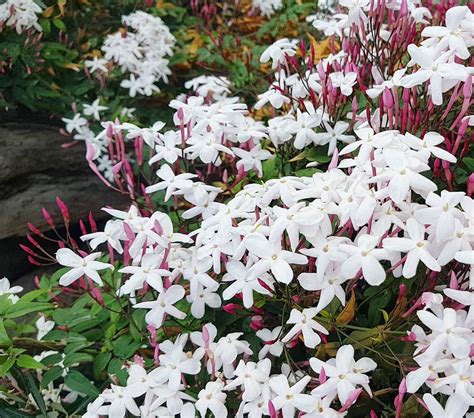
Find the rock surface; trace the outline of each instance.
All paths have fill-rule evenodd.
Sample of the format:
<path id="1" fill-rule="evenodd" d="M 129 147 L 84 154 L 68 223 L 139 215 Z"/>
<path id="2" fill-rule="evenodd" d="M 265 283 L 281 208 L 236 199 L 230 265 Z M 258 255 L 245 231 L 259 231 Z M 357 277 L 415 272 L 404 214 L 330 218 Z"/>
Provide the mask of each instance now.
<path id="1" fill-rule="evenodd" d="M 127 201 L 117 193 L 109 189 L 90 171 L 84 158 L 84 146 L 79 143 L 67 149 L 63 147 L 65 139 L 59 132 L 59 127 L 38 123 L 2 122 L 0 126 L 0 278 L 4 275 L 14 280 L 31 270 L 22 251 L 18 249 L 18 244 L 25 241 L 24 236 L 28 232 L 27 223 L 32 221 L 41 231 L 46 231 L 49 227 L 41 215 L 41 208 L 45 207 L 53 215 L 53 219 L 61 219 L 55 203 L 57 195 L 70 207 L 71 223 L 86 217 L 91 209 L 97 219 L 104 218 L 99 209 L 106 205 L 126 207 Z"/>

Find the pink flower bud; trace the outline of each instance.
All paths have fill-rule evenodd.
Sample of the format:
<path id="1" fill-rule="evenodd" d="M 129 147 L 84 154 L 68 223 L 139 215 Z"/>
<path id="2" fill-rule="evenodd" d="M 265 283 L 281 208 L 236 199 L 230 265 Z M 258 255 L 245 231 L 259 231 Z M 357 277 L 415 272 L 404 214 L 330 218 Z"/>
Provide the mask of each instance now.
<path id="1" fill-rule="evenodd" d="M 340 410 L 339 411 L 339 412 L 343 412 L 350 408 L 350 406 L 351 406 L 356 402 L 362 391 L 362 388 L 359 388 L 350 393 L 350 394 L 347 400 Z"/>
<path id="2" fill-rule="evenodd" d="M 128 223 L 124 222 L 123 225 L 124 231 L 126 235 L 127 239 L 131 241 L 134 240 L 135 236 L 134 232 L 133 231 Z"/>
<path id="3" fill-rule="evenodd" d="M 390 109 L 392 108 L 394 103 L 391 91 L 387 88 L 385 88 L 382 94 L 384 103 L 385 103 L 385 106 Z"/>
<path id="4" fill-rule="evenodd" d="M 455 290 L 459 288 L 459 284 L 458 282 L 456 273 L 453 271 L 451 271 L 450 279 L 449 288 L 454 289 L 456 289 Z"/>
<path id="5" fill-rule="evenodd" d="M 44 218 L 50 227 L 53 229 L 55 228 L 55 225 L 50 214 L 49 213 L 45 208 L 42 208 L 42 213 Z"/>
<path id="6" fill-rule="evenodd" d="M 268 409 L 270 417 L 271 418 L 277 418 L 277 413 L 274 405 L 272 401 L 270 399 L 268 402 Z"/>
<path id="7" fill-rule="evenodd" d="M 19 244 L 19 247 L 28 254 L 34 257 L 38 257 L 40 256 L 31 249 L 25 245 L 23 244 Z"/>
<path id="8" fill-rule="evenodd" d="M 178 119 L 182 122 L 184 119 L 184 113 L 183 108 L 179 108 L 177 111 L 177 115 Z"/>
<path id="9" fill-rule="evenodd" d="M 240 305 L 233 303 L 228 303 L 230 304 L 223 305 L 222 308 L 224 311 L 230 314 L 236 314 L 236 309 L 242 308 L 240 306 Z"/>
<path id="10" fill-rule="evenodd" d="M 264 325 L 262 316 L 258 315 L 257 316 L 253 316 L 251 319 L 250 328 L 256 331 L 263 329 Z"/>
<path id="11" fill-rule="evenodd" d="M 44 237 L 44 235 L 34 224 L 30 223 L 28 223 L 27 226 L 30 231 L 35 234 L 41 237 Z"/>
<path id="12" fill-rule="evenodd" d="M 89 212 L 88 218 L 90 227 L 91 227 L 92 232 L 97 232 L 97 225 L 94 219 L 92 212 Z"/>
<path id="13" fill-rule="evenodd" d="M 210 338 L 209 332 L 206 327 L 207 326 L 203 326 L 202 329 L 202 334 L 203 340 L 205 344 L 206 348 L 207 347 L 209 346 Z"/>
<path id="14" fill-rule="evenodd" d="M 467 184 L 467 193 L 469 197 L 473 197 L 472 196 L 474 193 L 474 173 L 473 173 L 468 177 Z"/>
<path id="15" fill-rule="evenodd" d="M 34 257 L 28 256 L 28 262 L 33 265 L 37 266 L 41 266 L 41 263 L 40 263 L 33 258 Z"/>
<path id="16" fill-rule="evenodd" d="M 85 235 L 88 233 L 87 229 L 82 219 L 80 219 L 79 222 L 80 229 L 82 234 Z"/>
<path id="17" fill-rule="evenodd" d="M 138 355 L 135 355 L 134 358 L 134 363 L 142 367 L 144 367 L 144 361 L 142 357 Z"/>
<path id="18" fill-rule="evenodd" d="M 122 161 L 118 162 L 117 164 L 113 165 L 112 169 L 112 173 L 115 175 L 117 175 L 120 171 L 122 167 L 123 163 Z"/>
<path id="19" fill-rule="evenodd" d="M 324 367 L 322 367 L 321 370 L 319 377 L 319 380 L 321 384 L 325 383 L 327 379 L 326 373 Z"/>
<path id="20" fill-rule="evenodd" d="M 472 95 L 472 87 L 473 77 L 474 76 L 470 75 L 469 76 L 464 83 L 463 90 L 463 95 L 465 99 L 470 99 Z"/>
<path id="21" fill-rule="evenodd" d="M 328 166 L 328 171 L 333 170 L 331 169 L 337 168 L 338 162 L 338 151 L 337 147 L 334 151 L 332 158 Z"/>
<path id="22" fill-rule="evenodd" d="M 58 197 L 56 197 L 56 203 L 62 215 L 65 222 L 66 223 L 68 223 L 70 219 L 69 211 L 67 205 Z"/>

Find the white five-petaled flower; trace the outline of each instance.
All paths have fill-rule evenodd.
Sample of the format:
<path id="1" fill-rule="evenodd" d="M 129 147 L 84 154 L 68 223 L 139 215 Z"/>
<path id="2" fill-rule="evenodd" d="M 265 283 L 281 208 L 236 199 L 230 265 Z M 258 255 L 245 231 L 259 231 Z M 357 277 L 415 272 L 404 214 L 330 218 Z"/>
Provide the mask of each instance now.
<path id="1" fill-rule="evenodd" d="M 223 392 L 224 384 L 220 379 L 216 381 L 212 381 L 207 383 L 205 388 L 200 391 L 198 395 L 198 399 L 195 405 L 196 408 L 200 413 L 202 417 L 205 417 L 207 410 L 211 411 L 215 417 L 227 417 L 227 409 L 225 405 L 225 401 L 228 396 Z"/>
<path id="2" fill-rule="evenodd" d="M 326 363 L 316 358 L 310 358 L 310 365 L 317 373 L 321 374 L 323 369 L 327 377 L 326 381 L 312 391 L 312 395 L 325 396 L 337 393 L 340 401 L 343 406 L 349 398 L 350 394 L 355 391 L 357 386 L 362 386 L 370 396 L 371 392 L 369 385 L 369 378 L 364 374 L 375 369 L 377 365 L 374 361 L 369 358 L 362 358 L 357 361 L 354 360 L 354 348 L 350 345 L 344 345 L 338 349 L 335 359 L 330 359 Z"/>
<path id="3" fill-rule="evenodd" d="M 163 323 L 166 314 L 180 319 L 185 319 L 186 314 L 175 307 L 174 304 L 183 298 L 185 294 L 185 291 L 183 287 L 179 285 L 172 285 L 157 297 L 159 298 L 155 301 L 148 301 L 139 303 L 134 305 L 135 308 L 141 308 L 150 309 L 150 311 L 146 314 L 145 319 L 148 324 L 152 325 L 156 328 L 160 328 Z"/>
<path id="4" fill-rule="evenodd" d="M 11 287 L 9 279 L 5 277 L 1 279 L 0 280 L 0 295 L 8 295 L 8 299 L 13 303 L 16 303 L 19 299 L 19 297 L 15 293 L 19 293 L 23 291 L 23 287 L 19 286 L 15 286 Z"/>
<path id="5" fill-rule="evenodd" d="M 261 234 L 254 233 L 247 236 L 244 240 L 244 244 L 251 254 L 260 258 L 251 268 L 249 279 L 253 278 L 257 278 L 264 273 L 271 271 L 277 281 L 287 284 L 291 282 L 293 278 L 293 272 L 289 263 L 296 264 L 303 264 L 307 262 L 307 257 L 303 255 L 290 252 L 282 249 L 280 242 L 270 241 Z"/>
<path id="6" fill-rule="evenodd" d="M 301 379 L 292 386 L 290 387 L 287 377 L 283 375 L 278 375 L 270 378 L 270 386 L 277 396 L 272 401 L 276 410 L 282 410 L 283 418 L 291 418 L 295 416 L 295 409 L 303 411 L 309 411 L 313 403 L 313 398 L 309 395 L 301 393 L 312 378 L 310 376 L 306 376 Z"/>
<path id="7" fill-rule="evenodd" d="M 403 265 L 403 276 L 407 278 L 414 277 L 419 263 L 421 261 L 431 270 L 440 272 L 441 268 L 436 260 L 430 253 L 430 243 L 425 238 L 425 227 L 412 218 L 407 221 L 406 226 L 407 238 L 387 238 L 383 240 L 383 247 L 388 250 L 407 253 L 406 255 L 406 259 Z"/>
<path id="8" fill-rule="evenodd" d="M 301 311 L 296 309 L 292 309 L 290 316 L 287 322 L 289 324 L 294 324 L 290 330 L 281 341 L 284 342 L 288 342 L 300 333 L 302 334 L 305 346 L 309 348 L 315 348 L 321 341 L 321 339 L 317 332 L 324 334 L 328 334 L 328 331 L 323 326 L 313 319 L 317 312 L 317 308 L 306 308 Z"/>
<path id="9" fill-rule="evenodd" d="M 112 264 L 96 261 L 102 254 L 99 252 L 93 253 L 83 257 L 76 254 L 71 250 L 67 248 L 61 248 L 56 253 L 56 258 L 59 264 L 71 268 L 68 272 L 62 275 L 58 283 L 63 286 L 67 286 L 75 281 L 85 275 L 96 283 L 101 286 L 103 283 L 101 278 L 97 271 L 108 269 L 114 270 L 114 268 Z"/>
<path id="10" fill-rule="evenodd" d="M 349 72 L 345 74 L 339 71 L 340 72 L 335 72 L 331 73 L 329 77 L 330 77 L 333 87 L 340 88 L 342 94 L 346 96 L 350 96 L 353 91 L 353 87 L 357 81 L 357 74 L 354 72 Z"/>

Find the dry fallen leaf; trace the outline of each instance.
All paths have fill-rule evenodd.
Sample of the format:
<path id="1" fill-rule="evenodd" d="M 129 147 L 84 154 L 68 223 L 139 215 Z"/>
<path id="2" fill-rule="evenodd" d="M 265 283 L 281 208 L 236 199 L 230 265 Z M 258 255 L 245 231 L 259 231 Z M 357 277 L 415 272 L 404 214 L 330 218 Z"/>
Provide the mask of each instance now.
<path id="1" fill-rule="evenodd" d="M 348 302 L 345 307 L 339 315 L 337 316 L 336 321 L 339 323 L 344 324 L 348 324 L 354 317 L 355 316 L 356 304 L 355 292 L 352 290 L 351 296 Z"/>

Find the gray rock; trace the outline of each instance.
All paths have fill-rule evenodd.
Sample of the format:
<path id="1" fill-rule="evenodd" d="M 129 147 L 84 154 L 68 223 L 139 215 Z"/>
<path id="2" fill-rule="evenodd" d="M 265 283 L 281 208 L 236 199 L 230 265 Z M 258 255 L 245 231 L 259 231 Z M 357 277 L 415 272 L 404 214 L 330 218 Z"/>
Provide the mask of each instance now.
<path id="1" fill-rule="evenodd" d="M 35 123 L 3 122 L 0 127 L 0 276 L 9 274 L 11 280 L 26 273 L 25 267 L 26 257 L 18 249 L 18 242 L 25 242 L 23 238 L 28 231 L 26 223 L 31 222 L 44 232 L 50 229 L 41 214 L 41 208 L 45 207 L 59 224 L 61 218 L 55 202 L 57 195 L 69 206 L 72 225 L 80 218 L 86 218 L 91 210 L 97 220 L 104 219 L 106 214 L 100 212 L 100 208 L 106 205 L 122 208 L 128 207 L 127 198 L 109 189 L 91 172 L 84 158 L 85 148 L 80 142 L 67 149 L 63 147 L 67 140 L 59 132 L 58 127 Z"/>

